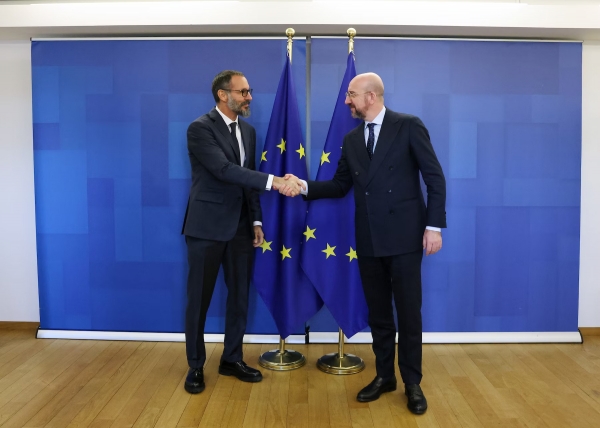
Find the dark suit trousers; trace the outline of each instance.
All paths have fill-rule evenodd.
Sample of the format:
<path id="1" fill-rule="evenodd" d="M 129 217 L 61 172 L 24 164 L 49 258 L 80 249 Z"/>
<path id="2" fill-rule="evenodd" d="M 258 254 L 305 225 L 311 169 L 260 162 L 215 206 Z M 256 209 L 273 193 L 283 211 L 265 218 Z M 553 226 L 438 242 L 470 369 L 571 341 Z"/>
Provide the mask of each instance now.
<path id="1" fill-rule="evenodd" d="M 254 252 L 246 206 L 244 206 L 236 234 L 231 241 L 213 241 L 186 236 L 189 270 L 187 288 L 186 328 L 185 328 L 187 360 L 190 368 L 202 368 L 206 360 L 204 333 L 206 317 L 214 289 L 219 269 L 223 265 L 224 277 L 228 292 L 226 307 L 226 314 L 224 348 L 221 361 L 233 362 L 243 360 L 242 343 L 246 328 L 248 305 L 248 295 Z"/>
<path id="2" fill-rule="evenodd" d="M 422 377 L 421 367 L 422 357 L 422 326 L 421 309 L 422 301 L 421 274 L 422 250 L 410 253 L 386 257 L 369 257 L 359 256 L 358 260 L 360 273 L 369 313 L 369 323 L 373 338 L 373 349 L 376 359 L 376 375 L 386 378 L 393 377 L 395 372 L 394 366 L 396 326 L 394 322 L 392 300 L 395 304 L 397 315 L 398 339 L 398 363 L 404 384 L 419 384 Z"/>

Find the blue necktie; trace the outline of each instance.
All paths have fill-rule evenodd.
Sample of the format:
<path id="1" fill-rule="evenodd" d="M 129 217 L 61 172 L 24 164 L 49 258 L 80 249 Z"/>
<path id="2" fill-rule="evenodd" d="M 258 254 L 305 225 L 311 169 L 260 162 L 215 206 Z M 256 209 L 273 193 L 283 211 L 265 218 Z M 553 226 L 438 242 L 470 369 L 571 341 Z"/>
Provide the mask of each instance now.
<path id="1" fill-rule="evenodd" d="M 375 139 L 374 133 L 374 129 L 375 123 L 370 123 L 366 125 L 369 129 L 369 133 L 367 143 L 367 151 L 370 159 L 372 159 Z"/>

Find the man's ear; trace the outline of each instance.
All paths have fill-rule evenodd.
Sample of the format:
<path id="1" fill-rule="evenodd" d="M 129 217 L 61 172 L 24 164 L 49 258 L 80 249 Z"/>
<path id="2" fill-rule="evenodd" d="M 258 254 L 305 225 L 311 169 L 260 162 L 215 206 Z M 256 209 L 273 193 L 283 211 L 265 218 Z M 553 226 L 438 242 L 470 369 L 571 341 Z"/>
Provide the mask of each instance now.
<path id="1" fill-rule="evenodd" d="M 221 89 L 219 89 L 217 94 L 218 94 L 219 99 L 223 102 L 227 102 L 228 99 L 227 92 Z"/>

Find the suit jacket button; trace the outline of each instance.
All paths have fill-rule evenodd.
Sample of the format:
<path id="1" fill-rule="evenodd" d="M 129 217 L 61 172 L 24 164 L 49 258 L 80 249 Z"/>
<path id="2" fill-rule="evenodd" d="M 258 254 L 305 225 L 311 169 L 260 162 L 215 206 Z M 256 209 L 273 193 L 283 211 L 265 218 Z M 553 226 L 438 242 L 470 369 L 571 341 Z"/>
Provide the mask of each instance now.
<path id="1" fill-rule="evenodd" d="M 369 193 L 370 192 L 365 192 L 365 196 L 366 194 L 368 197 Z"/>
<path id="2" fill-rule="evenodd" d="M 394 169 L 392 165 L 391 167 L 390 165 L 389 170 L 393 170 Z"/>
<path id="3" fill-rule="evenodd" d="M 357 171 L 356 170 L 355 175 L 359 175 L 359 172 Z"/>
<path id="4" fill-rule="evenodd" d="M 392 192 L 391 188 L 389 191 L 388 189 L 388 193 L 391 193 Z"/>

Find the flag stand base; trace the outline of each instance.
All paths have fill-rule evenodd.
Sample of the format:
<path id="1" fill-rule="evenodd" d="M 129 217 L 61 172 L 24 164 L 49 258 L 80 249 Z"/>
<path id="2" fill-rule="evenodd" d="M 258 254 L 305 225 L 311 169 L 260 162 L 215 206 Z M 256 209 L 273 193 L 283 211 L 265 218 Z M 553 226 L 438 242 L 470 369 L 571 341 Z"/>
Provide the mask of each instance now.
<path id="1" fill-rule="evenodd" d="M 338 353 L 332 353 L 324 355 L 317 361 L 317 368 L 326 373 L 340 375 L 346 375 L 355 374 L 361 372 L 365 367 L 364 361 L 361 358 L 351 354 L 344 353 L 344 335 L 341 327 L 339 330 L 339 346 Z"/>
<path id="2" fill-rule="evenodd" d="M 275 350 L 267 351 L 260 356 L 258 361 L 260 366 L 270 370 L 283 371 L 293 370 L 303 366 L 307 363 L 303 354 L 293 350 L 285 350 L 285 341 L 281 337 L 280 342 L 280 348 Z"/>
<path id="3" fill-rule="evenodd" d="M 331 353 L 323 356 L 317 361 L 317 368 L 326 373 L 339 375 L 354 374 L 361 372 L 365 367 L 364 361 L 361 358 L 351 354 L 342 354 L 342 358 L 339 353 Z"/>

